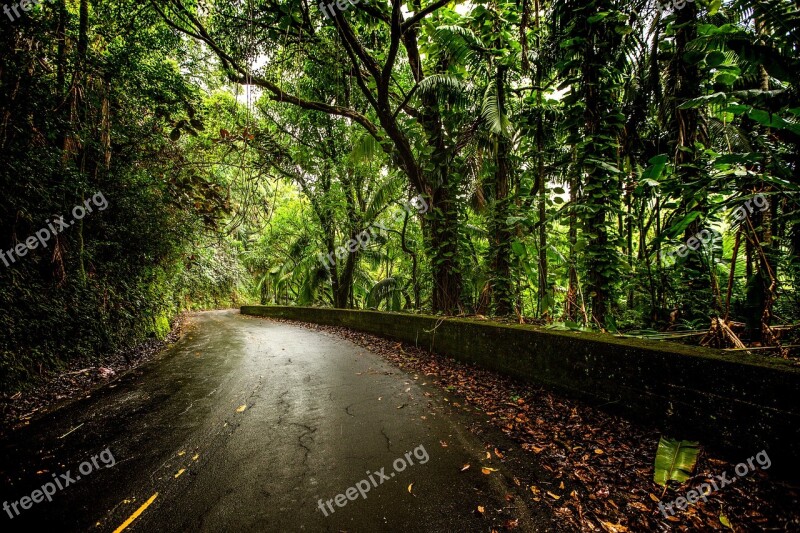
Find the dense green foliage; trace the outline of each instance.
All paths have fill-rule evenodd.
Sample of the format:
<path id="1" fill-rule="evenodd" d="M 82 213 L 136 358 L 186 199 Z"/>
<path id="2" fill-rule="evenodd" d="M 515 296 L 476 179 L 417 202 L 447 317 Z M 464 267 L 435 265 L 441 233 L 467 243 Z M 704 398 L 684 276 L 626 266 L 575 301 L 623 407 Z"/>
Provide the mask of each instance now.
<path id="1" fill-rule="evenodd" d="M 0 263 L 1 309 L 0 381 L 15 380 L 40 364 L 50 365 L 78 354 L 105 352 L 164 332 L 164 321 L 183 309 L 219 307 L 247 301 L 509 316 L 607 330 L 711 328 L 706 344 L 738 347 L 740 339 L 774 346 L 793 343 L 781 326 L 798 319 L 796 284 L 800 246 L 797 179 L 800 102 L 798 94 L 800 11 L 790 0 L 738 1 L 701 0 L 662 12 L 654 0 L 430 2 L 363 2 L 327 20 L 317 6 L 292 0 L 217 2 L 56 1 L 3 24 L 0 69 L 0 142 L 3 150 L 0 249 L 9 251 L 57 216 L 102 190 L 109 204 L 8 267 Z M 403 209 L 404 202 L 418 197 L 426 209 Z M 696 234 L 720 236 L 699 247 Z"/>

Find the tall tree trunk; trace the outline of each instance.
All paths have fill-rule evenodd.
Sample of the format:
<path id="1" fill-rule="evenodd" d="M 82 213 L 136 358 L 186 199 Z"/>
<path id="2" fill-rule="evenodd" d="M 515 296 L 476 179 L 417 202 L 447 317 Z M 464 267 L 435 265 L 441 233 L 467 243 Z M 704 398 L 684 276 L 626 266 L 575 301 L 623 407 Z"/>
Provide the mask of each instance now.
<path id="1" fill-rule="evenodd" d="M 701 126 L 701 117 L 698 108 L 684 109 L 677 108 L 681 103 L 701 95 L 702 80 L 700 72 L 696 64 L 685 59 L 689 45 L 697 36 L 697 5 L 692 2 L 676 13 L 675 52 L 671 65 L 672 75 L 668 78 L 672 84 L 667 91 L 672 97 L 673 120 L 672 129 L 676 134 L 673 155 L 677 178 L 683 182 L 690 183 L 696 180 L 700 173 L 698 152 L 695 146 L 697 142 L 707 146 L 708 142 Z M 681 271 L 682 280 L 686 298 L 686 312 L 689 319 L 705 314 L 708 298 L 714 298 L 709 290 L 709 279 L 703 280 L 694 273 L 704 271 L 700 253 L 689 253 Z M 702 230 L 708 209 L 705 200 L 701 200 L 695 205 L 696 191 L 687 188 L 681 203 L 684 210 L 692 209 L 702 212 L 701 216 L 688 225 L 684 233 L 684 243 Z"/>
<path id="2" fill-rule="evenodd" d="M 449 155 L 444 137 L 444 129 L 439 112 L 435 94 L 429 93 L 422 98 L 424 110 L 421 122 L 426 132 L 431 153 L 431 157 L 424 174 L 426 190 L 421 191 L 431 197 L 430 208 L 426 215 L 423 226 L 429 250 L 433 280 L 432 309 L 434 313 L 454 314 L 461 310 L 461 296 L 463 281 L 459 258 L 460 226 L 460 203 L 457 197 L 457 185 L 450 169 Z"/>
<path id="3" fill-rule="evenodd" d="M 611 74 L 606 71 L 616 52 L 616 38 L 614 32 L 601 23 L 590 24 L 587 19 L 592 13 L 584 12 L 578 15 L 580 32 L 586 38 L 583 48 L 581 90 L 585 106 L 583 114 L 584 126 L 584 138 L 582 158 L 584 178 L 583 194 L 585 211 L 584 230 L 587 235 L 587 290 L 591 305 L 592 320 L 597 326 L 604 327 L 611 303 L 611 290 L 612 276 L 617 268 L 616 251 L 609 237 L 609 221 L 614 205 L 611 201 L 619 198 L 618 178 L 608 169 L 617 162 L 617 150 L 612 141 L 618 134 L 622 123 L 613 120 L 620 115 L 612 85 Z M 598 1 L 596 11 L 612 10 L 613 6 Z"/>
<path id="4" fill-rule="evenodd" d="M 461 308 L 462 275 L 458 264 L 459 250 L 458 203 L 454 187 L 448 183 L 437 188 L 433 195 L 427 223 L 424 225 L 431 255 L 433 278 L 432 311 L 447 314 L 453 314 Z"/>
<path id="5" fill-rule="evenodd" d="M 492 219 L 490 223 L 490 265 L 492 274 L 491 291 L 494 309 L 494 313 L 499 316 L 506 316 L 512 314 L 514 297 L 513 284 L 511 277 L 511 243 L 514 236 L 512 227 L 507 223 L 510 213 L 509 188 L 510 178 L 510 143 L 504 132 L 495 136 L 495 156 L 494 195 L 492 213 Z M 503 117 L 506 113 L 505 106 L 505 67 L 498 67 L 495 80 L 500 113 Z"/>
<path id="6" fill-rule="evenodd" d="M 568 279 L 568 287 L 565 305 L 565 318 L 572 321 L 577 321 L 579 305 L 579 291 L 577 269 L 577 252 L 576 247 L 577 243 L 578 227 L 577 207 L 578 199 L 578 190 L 580 179 L 578 173 L 579 172 L 576 159 L 576 149 L 573 147 L 573 165 L 575 169 L 571 177 L 569 186 L 570 192 L 569 225 L 568 235 L 569 243 L 569 251 L 568 260 L 569 264 Z"/>

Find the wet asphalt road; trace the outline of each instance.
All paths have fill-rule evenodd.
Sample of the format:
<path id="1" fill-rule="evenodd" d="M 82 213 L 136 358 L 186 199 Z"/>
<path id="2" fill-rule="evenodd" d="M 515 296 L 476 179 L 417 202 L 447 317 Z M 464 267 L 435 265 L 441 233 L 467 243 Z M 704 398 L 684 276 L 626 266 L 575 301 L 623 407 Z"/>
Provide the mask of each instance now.
<path id="1" fill-rule="evenodd" d="M 244 316 L 232 310 L 195 314 L 183 338 L 155 360 L 103 388 L 6 436 L 0 444 L 0 472 L 3 482 L 1 501 L 16 502 L 67 470 L 75 481 L 52 496 L 52 502 L 35 503 L 11 520 L 7 511 L 0 511 L 0 531 L 114 531 L 131 519 L 125 531 L 167 532 L 390 531 L 410 532 L 491 531 L 490 523 L 476 511 L 478 504 L 488 509 L 503 509 L 520 520 L 517 531 L 547 530 L 522 497 L 507 501 L 506 493 L 520 494 L 497 460 L 488 462 L 483 442 L 466 429 L 465 420 L 445 409 L 442 394 L 421 376 L 411 376 L 384 362 L 380 357 L 334 335 Z M 338 507 L 335 498 L 360 482 L 366 492 Z M 94 457 L 98 465 L 77 479 L 80 464 Z M 107 468 L 100 453 L 108 447 L 115 465 Z M 489 475 L 480 474 L 481 465 L 501 469 Z M 467 472 L 459 472 L 467 462 L 473 466 Z M 318 508 L 322 499 L 328 516 Z"/>

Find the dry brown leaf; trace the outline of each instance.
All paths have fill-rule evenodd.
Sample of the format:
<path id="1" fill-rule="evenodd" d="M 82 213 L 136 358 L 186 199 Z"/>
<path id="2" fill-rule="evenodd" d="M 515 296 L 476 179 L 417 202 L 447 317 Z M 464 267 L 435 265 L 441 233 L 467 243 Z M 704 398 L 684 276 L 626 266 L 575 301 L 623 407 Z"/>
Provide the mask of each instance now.
<path id="1" fill-rule="evenodd" d="M 659 502 L 660 500 L 658 497 L 651 493 L 649 493 L 649 496 L 651 500 L 655 502 Z"/>
<path id="2" fill-rule="evenodd" d="M 601 520 L 600 523 L 605 529 L 608 533 L 622 533 L 630 531 L 627 527 L 620 524 L 614 524 L 610 522 L 606 522 Z"/>
<path id="3" fill-rule="evenodd" d="M 649 512 L 650 510 L 647 506 L 640 502 L 629 502 L 629 506 L 642 512 Z"/>
<path id="4" fill-rule="evenodd" d="M 527 443 L 522 445 L 522 449 L 530 450 L 537 454 L 541 453 L 544 449 L 543 447 L 538 447 L 532 444 L 527 444 Z"/>

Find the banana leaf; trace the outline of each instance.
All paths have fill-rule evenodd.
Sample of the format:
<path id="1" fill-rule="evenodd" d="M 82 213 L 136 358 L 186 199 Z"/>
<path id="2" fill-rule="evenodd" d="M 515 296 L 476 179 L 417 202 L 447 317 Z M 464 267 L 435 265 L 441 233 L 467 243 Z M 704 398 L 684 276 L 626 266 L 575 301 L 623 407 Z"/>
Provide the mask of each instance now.
<path id="1" fill-rule="evenodd" d="M 665 487 L 668 481 L 676 481 L 683 484 L 691 475 L 696 463 L 699 452 L 699 442 L 667 439 L 661 437 L 659 443 L 655 463 L 654 482 Z"/>

